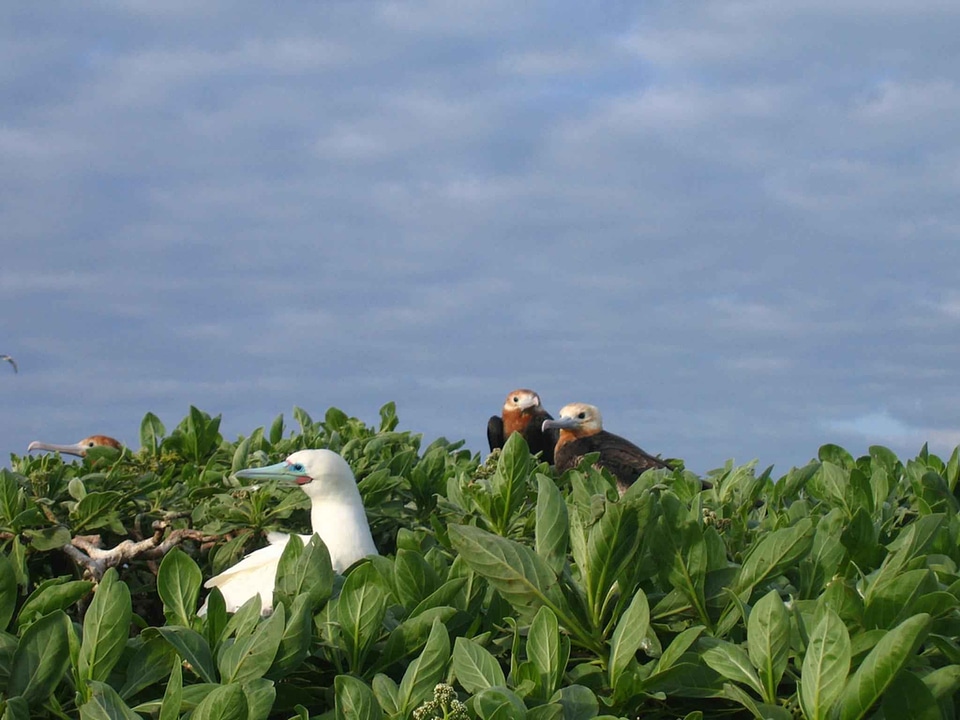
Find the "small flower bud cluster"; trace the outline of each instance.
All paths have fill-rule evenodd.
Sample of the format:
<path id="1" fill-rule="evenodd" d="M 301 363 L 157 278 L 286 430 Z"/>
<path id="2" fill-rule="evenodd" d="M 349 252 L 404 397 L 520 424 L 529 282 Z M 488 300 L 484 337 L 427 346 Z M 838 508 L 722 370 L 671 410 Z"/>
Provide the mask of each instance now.
<path id="1" fill-rule="evenodd" d="M 703 508 L 703 521 L 706 526 L 713 525 L 717 527 L 717 529 L 722 531 L 731 525 L 732 520 L 728 518 L 721 518 L 717 516 L 716 512 L 709 508 Z"/>
<path id="2" fill-rule="evenodd" d="M 434 699 L 424 703 L 413 712 L 413 720 L 469 720 L 469 716 L 465 705 L 457 699 L 457 694 L 453 687 L 443 682 L 434 686 Z"/>

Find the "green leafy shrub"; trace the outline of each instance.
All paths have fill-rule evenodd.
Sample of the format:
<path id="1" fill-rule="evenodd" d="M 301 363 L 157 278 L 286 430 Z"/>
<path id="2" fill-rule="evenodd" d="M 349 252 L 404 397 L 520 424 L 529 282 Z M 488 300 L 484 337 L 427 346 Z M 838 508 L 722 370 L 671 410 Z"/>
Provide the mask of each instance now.
<path id="1" fill-rule="evenodd" d="M 589 459 L 560 477 L 533 457 L 518 434 L 485 461 L 445 438 L 422 448 L 420 435 L 399 430 L 395 407 L 387 404 L 375 428 L 332 407 L 319 422 L 295 408 L 296 430 L 287 430 L 283 417 L 232 442 L 220 436 L 220 420 L 194 408 L 171 432 L 151 413 L 142 420 L 139 450 L 93 448 L 84 459 L 66 464 L 58 456 L 14 457 L 0 476 L 0 706 L 4 718 L 310 718 L 514 718 L 578 720 L 582 718 L 954 718 L 960 689 L 960 527 L 957 515 L 958 452 L 945 463 L 925 449 L 905 463 L 881 446 L 858 459 L 835 445 L 823 445 L 816 460 L 775 480 L 771 471 L 729 464 L 701 478 L 684 469 L 649 471 L 621 499 L 611 478 Z M 262 617 L 256 599 L 229 616 L 217 590 L 206 596 L 206 614 L 198 616 L 203 581 L 264 543 L 267 531 L 309 532 L 308 499 L 290 488 L 242 486 L 231 474 L 243 467 L 280 461 L 295 450 L 325 446 L 342 454 L 356 474 L 380 555 L 368 558 L 337 577 L 322 541 L 291 538 L 280 561 L 272 616 Z"/>

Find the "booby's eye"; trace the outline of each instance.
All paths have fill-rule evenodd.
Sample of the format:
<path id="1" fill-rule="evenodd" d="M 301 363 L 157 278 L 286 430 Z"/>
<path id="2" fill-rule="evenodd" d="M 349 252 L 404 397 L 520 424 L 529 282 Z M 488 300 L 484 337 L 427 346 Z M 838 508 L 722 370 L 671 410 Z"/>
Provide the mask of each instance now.
<path id="1" fill-rule="evenodd" d="M 301 472 L 304 470 L 304 466 L 301 463 L 297 463 L 291 466 L 293 470 L 297 472 Z"/>
<path id="2" fill-rule="evenodd" d="M 585 412 L 580 412 L 577 416 L 578 419 L 585 419 L 586 415 Z"/>

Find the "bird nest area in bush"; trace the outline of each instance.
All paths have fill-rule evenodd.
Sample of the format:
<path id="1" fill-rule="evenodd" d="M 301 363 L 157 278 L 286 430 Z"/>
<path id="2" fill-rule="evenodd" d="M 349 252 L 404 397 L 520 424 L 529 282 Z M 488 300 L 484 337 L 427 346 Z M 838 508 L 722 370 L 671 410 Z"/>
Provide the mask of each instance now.
<path id="1" fill-rule="evenodd" d="M 293 429 L 282 418 L 233 441 L 222 438 L 219 420 L 195 408 L 171 431 L 152 413 L 142 421 L 139 449 L 95 446 L 70 463 L 58 455 L 13 457 L 0 478 L 0 709 L 7 718 L 137 717 L 190 718 L 637 718 L 955 718 L 960 684 L 960 526 L 957 515 L 958 452 L 943 460 L 924 449 L 908 461 L 879 446 L 857 459 L 836 445 L 823 445 L 814 461 L 781 475 L 730 463 L 701 477 L 671 461 L 653 467 L 625 488 L 593 452 L 561 471 L 531 452 L 521 432 L 510 433 L 486 459 L 445 438 L 424 446 L 420 434 L 401 430 L 391 402 L 373 427 L 332 407 L 319 422 L 295 408 Z M 323 448 L 341 455 L 355 478 L 376 554 L 364 543 L 346 568 L 322 539 L 334 521 L 316 522 L 307 469 L 295 470 L 286 484 L 240 470 L 275 466 L 299 451 Z M 229 612 L 222 593 L 203 584 L 274 540 L 278 531 L 289 535 L 271 561 L 275 570 L 268 612 L 256 596 Z"/>

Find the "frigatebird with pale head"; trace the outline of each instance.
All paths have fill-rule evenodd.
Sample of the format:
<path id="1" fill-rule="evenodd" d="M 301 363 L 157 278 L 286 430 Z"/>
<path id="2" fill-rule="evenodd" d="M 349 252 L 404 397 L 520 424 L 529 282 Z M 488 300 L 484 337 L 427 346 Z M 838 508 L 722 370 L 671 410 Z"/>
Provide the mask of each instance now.
<path id="1" fill-rule="evenodd" d="M 27 452 L 40 451 L 58 452 L 62 454 L 66 454 L 84 457 L 89 449 L 95 447 L 109 447 L 117 449 L 122 449 L 122 444 L 117 440 L 111 437 L 103 435 L 94 435 L 85 438 L 78 442 L 73 444 L 57 444 L 38 441 L 34 441 L 29 444 Z"/>
<path id="2" fill-rule="evenodd" d="M 543 430 L 559 430 L 554 456 L 556 470 L 561 473 L 577 466 L 582 458 L 589 453 L 599 453 L 598 466 L 605 468 L 616 478 L 618 489 L 621 495 L 648 469 L 671 467 L 663 460 L 648 453 L 628 440 L 603 429 L 602 417 L 598 407 L 584 403 L 571 403 L 561 409 L 557 420 L 545 420 L 542 424 Z"/>

